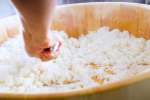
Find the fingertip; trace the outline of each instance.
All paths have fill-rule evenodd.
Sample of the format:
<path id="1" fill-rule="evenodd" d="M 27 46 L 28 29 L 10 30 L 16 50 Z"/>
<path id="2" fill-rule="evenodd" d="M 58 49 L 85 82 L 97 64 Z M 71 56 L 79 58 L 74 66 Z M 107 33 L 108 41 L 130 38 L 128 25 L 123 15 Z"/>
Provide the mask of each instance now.
<path id="1" fill-rule="evenodd" d="M 54 59 L 57 57 L 56 55 L 50 52 L 43 52 L 41 53 L 39 58 L 43 61 L 46 61 Z"/>
<path id="2" fill-rule="evenodd" d="M 61 41 L 58 41 L 58 45 L 55 45 L 56 46 L 56 50 L 55 49 L 53 50 L 53 49 L 51 49 L 50 47 L 48 48 L 43 49 L 42 52 L 40 53 L 40 57 L 39 57 L 42 61 L 48 61 L 48 60 L 56 59 L 60 53 L 60 49 L 61 49 L 62 44 Z M 55 47 L 54 48 L 55 48 Z"/>

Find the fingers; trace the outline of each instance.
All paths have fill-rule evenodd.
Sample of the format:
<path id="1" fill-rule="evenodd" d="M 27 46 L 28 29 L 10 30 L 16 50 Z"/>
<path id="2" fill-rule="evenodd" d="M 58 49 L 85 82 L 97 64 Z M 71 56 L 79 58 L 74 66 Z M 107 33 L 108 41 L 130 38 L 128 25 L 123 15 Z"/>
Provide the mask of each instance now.
<path id="1" fill-rule="evenodd" d="M 60 40 L 59 39 L 55 40 L 55 42 L 53 41 L 48 37 L 42 41 L 40 41 L 40 43 L 34 40 L 34 38 L 31 34 L 27 33 L 24 33 L 24 41 L 26 50 L 29 55 L 30 56 L 39 58 L 43 61 L 45 61 L 49 60 L 54 59 L 59 55 L 62 44 Z M 52 36 L 51 38 L 53 38 Z"/>
<path id="2" fill-rule="evenodd" d="M 58 43 L 58 45 L 56 44 L 53 46 L 47 48 L 43 48 L 41 54 L 40 52 L 39 58 L 44 61 L 45 61 L 49 60 L 54 59 L 59 55 L 61 46 L 62 45 L 60 41 L 56 42 Z M 55 48 L 55 50 L 53 49 L 51 48 Z"/>

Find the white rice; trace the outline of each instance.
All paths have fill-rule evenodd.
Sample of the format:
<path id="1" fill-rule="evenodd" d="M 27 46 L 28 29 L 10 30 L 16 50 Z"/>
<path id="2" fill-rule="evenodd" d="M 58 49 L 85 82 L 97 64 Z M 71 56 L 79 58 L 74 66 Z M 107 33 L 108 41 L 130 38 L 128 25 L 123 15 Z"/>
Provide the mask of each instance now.
<path id="1" fill-rule="evenodd" d="M 105 84 L 118 81 L 141 73 L 150 70 L 150 40 L 146 40 L 143 38 L 136 38 L 125 31 L 121 32 L 116 29 L 111 31 L 106 27 L 104 27 L 94 32 L 91 32 L 87 35 L 79 37 L 79 39 L 69 38 L 66 33 L 62 32 L 53 32 L 53 34 L 57 34 L 61 35 L 63 41 L 63 45 L 62 50 L 60 55 L 57 59 L 46 62 L 42 62 L 38 59 L 28 57 L 24 49 L 22 34 L 14 38 L 10 39 L 6 42 L 1 45 L 0 50 L 0 92 L 53 92 L 68 91 L 85 88 L 104 85 Z"/>

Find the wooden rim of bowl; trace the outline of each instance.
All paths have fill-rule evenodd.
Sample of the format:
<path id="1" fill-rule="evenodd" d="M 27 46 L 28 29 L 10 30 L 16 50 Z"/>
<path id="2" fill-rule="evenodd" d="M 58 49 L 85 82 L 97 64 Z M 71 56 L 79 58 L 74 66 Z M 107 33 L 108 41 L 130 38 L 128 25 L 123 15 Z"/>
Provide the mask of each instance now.
<path id="1" fill-rule="evenodd" d="M 63 98 L 75 96 L 88 95 L 98 93 L 104 93 L 108 91 L 114 90 L 125 87 L 132 85 L 134 85 L 136 83 L 141 82 L 145 80 L 149 80 L 150 78 L 150 71 L 136 75 L 132 77 L 127 78 L 123 80 L 118 81 L 111 83 L 100 86 L 93 87 L 79 90 L 67 91 L 68 92 L 63 92 L 47 93 L 49 92 L 43 93 L 45 92 L 39 93 L 18 93 L 12 92 L 8 93 L 4 92 L 6 93 L 0 93 L 0 99 L 1 97 L 12 98 L 32 98 L 30 99 L 35 98 Z M 103 4 L 120 5 L 128 5 L 137 7 L 141 7 L 143 8 L 143 7 L 147 9 L 150 9 L 150 7 L 148 5 L 144 4 L 133 3 L 121 2 L 93 2 L 89 3 L 83 3 L 71 4 L 67 4 L 58 6 L 58 8 L 66 7 L 70 7 L 78 5 L 96 5 Z"/>

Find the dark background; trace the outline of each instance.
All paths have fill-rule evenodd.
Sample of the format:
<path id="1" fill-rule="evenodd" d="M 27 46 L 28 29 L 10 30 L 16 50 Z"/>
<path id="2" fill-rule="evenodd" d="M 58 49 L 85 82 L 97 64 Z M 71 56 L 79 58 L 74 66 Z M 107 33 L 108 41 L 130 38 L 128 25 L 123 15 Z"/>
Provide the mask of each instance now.
<path id="1" fill-rule="evenodd" d="M 150 0 L 58 0 L 58 4 L 65 4 L 72 3 L 87 2 L 109 2 L 107 1 L 112 2 L 132 2 L 141 3 L 145 4 L 143 3 L 150 4 Z M 8 16 L 15 14 L 15 11 L 10 1 L 8 0 L 0 0 L 0 18 Z"/>

